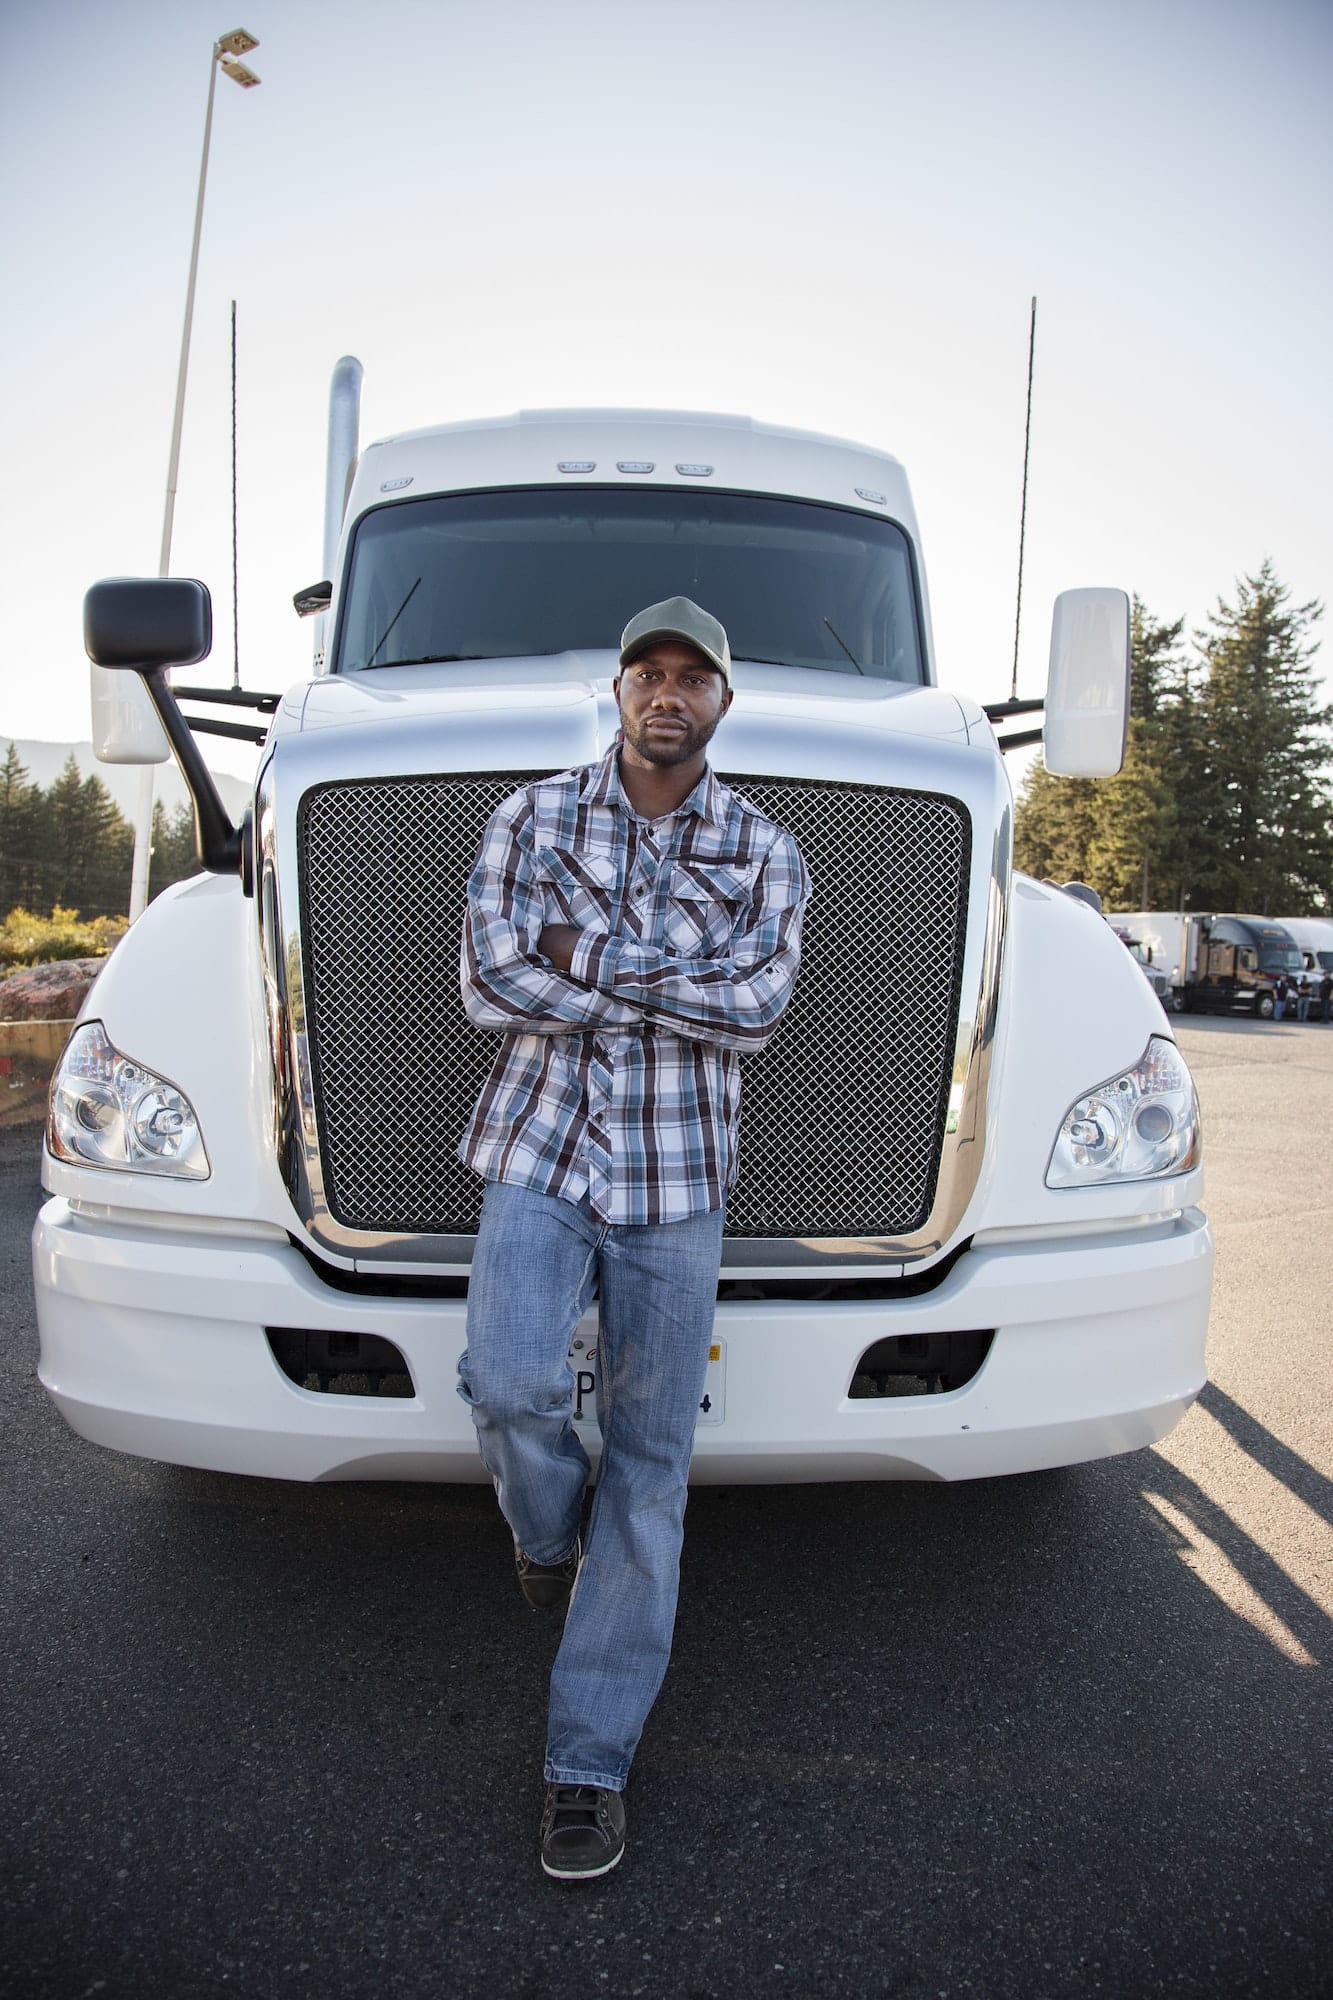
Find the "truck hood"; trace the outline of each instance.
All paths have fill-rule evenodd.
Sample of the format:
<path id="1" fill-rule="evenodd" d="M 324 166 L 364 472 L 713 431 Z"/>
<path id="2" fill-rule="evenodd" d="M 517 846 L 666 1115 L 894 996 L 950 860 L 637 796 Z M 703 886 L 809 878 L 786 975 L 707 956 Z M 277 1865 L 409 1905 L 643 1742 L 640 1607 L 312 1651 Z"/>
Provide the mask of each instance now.
<path id="1" fill-rule="evenodd" d="M 617 656 L 610 649 L 531 658 L 385 669 L 355 676 L 321 678 L 290 690 L 273 722 L 276 739 L 335 731 L 339 766 L 362 750 L 368 769 L 391 759 L 402 770 L 560 769 L 599 759 L 615 738 L 619 722 L 612 692 Z M 719 728 L 710 757 L 719 771 L 850 776 L 870 759 L 880 777 L 886 751 L 894 741 L 910 757 L 913 739 L 963 748 L 988 729 L 980 710 L 941 690 L 740 661 L 732 668 L 736 702 Z"/>

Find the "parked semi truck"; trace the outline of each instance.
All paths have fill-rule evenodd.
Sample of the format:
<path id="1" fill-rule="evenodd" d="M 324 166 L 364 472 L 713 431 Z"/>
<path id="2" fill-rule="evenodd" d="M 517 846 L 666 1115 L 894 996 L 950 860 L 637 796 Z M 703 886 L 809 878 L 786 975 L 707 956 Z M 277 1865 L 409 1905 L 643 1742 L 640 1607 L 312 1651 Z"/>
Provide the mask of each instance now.
<path id="1" fill-rule="evenodd" d="M 1171 1008 L 1177 1012 L 1245 1012 L 1270 1020 L 1274 1014 L 1278 979 L 1296 980 L 1302 975 L 1303 959 L 1291 934 L 1283 924 L 1255 915 L 1160 912 L 1115 913 L 1109 920 L 1115 928 L 1131 932 L 1154 967 L 1166 970 Z"/>
<path id="2" fill-rule="evenodd" d="M 1325 974 L 1333 974 L 1333 918 L 1306 918 L 1284 917 L 1278 920 L 1291 937 L 1300 953 L 1305 974 L 1316 993 Z"/>
<path id="3" fill-rule="evenodd" d="M 1202 1386 L 1212 1259 L 1194 1084 L 1159 1006 L 1112 932 L 1083 901 L 1013 872 L 1013 801 L 991 711 L 938 683 L 920 538 L 903 468 L 880 451 L 744 419 L 641 411 L 547 411 L 420 431 L 356 449 L 359 367 L 342 363 L 331 409 L 327 578 L 299 596 L 320 624 L 314 672 L 270 702 L 251 813 L 234 828 L 213 791 L 167 674 L 209 650 L 208 592 L 193 580 L 112 580 L 89 591 L 84 632 L 92 660 L 117 673 L 99 704 L 105 755 L 152 755 L 124 687 L 146 688 L 194 790 L 204 872 L 153 901 L 107 963 L 54 1078 L 34 1253 L 43 1383 L 74 1428 L 97 1443 L 182 1464 L 293 1478 L 483 1479 L 455 1376 L 480 1188 L 454 1150 L 496 1045 L 463 1017 L 456 972 L 465 883 L 489 813 L 531 776 L 596 760 L 615 737 L 616 640 L 641 605 L 684 591 L 724 620 L 732 642 L 736 699 L 711 748 L 715 768 L 800 840 L 815 884 L 796 999 L 776 1039 L 746 1071 L 745 1110 L 693 1476 L 704 1481 L 976 1477 L 1072 1463 L 1149 1444 L 1174 1426 Z M 1044 729 L 1051 768 L 1087 776 L 1118 769 L 1124 743 L 1128 620 L 1123 593 L 1093 588 L 1057 599 Z M 579 1421 L 595 1456 L 596 1309 L 570 1349 Z M 570 921 L 569 883 L 550 856 L 549 915 Z"/>

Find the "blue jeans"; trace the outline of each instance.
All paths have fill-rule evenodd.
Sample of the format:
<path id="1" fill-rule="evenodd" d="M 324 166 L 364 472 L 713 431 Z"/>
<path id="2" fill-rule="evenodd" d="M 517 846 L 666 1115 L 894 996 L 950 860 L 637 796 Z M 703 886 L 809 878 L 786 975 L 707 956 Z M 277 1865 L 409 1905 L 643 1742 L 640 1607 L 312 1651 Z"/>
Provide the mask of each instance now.
<path id="1" fill-rule="evenodd" d="M 621 1791 L 646 1718 L 667 1669 L 674 1625 L 689 1464 L 713 1325 L 724 1216 L 721 1210 L 661 1225 L 608 1225 L 592 1215 L 587 1199 L 574 1203 L 493 1181 L 486 1190 L 468 1294 L 467 1347 L 459 1362 L 459 1391 L 472 1408 L 481 1455 L 517 1545 L 540 1564 L 559 1562 L 570 1550 L 578 1530 L 590 1462 L 572 1422 L 574 1379 L 568 1352 L 575 1327 L 595 1295 L 600 1299 L 597 1374 L 602 1453 L 582 1564 L 552 1674 L 545 1773 L 548 1782 L 587 1783 Z"/>

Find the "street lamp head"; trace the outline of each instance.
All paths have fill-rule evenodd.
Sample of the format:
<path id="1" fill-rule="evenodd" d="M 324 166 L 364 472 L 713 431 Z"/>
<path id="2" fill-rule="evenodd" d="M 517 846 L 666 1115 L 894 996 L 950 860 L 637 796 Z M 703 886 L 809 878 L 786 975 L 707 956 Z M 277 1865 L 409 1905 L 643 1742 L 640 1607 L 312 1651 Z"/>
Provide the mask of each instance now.
<path id="1" fill-rule="evenodd" d="M 237 58 L 243 56 L 258 46 L 258 40 L 242 27 L 219 37 L 216 44 L 217 51 Z"/>
<path id="2" fill-rule="evenodd" d="M 260 85 L 261 79 L 248 66 L 225 55 L 221 60 L 221 67 L 229 77 L 243 87 L 248 89 Z"/>

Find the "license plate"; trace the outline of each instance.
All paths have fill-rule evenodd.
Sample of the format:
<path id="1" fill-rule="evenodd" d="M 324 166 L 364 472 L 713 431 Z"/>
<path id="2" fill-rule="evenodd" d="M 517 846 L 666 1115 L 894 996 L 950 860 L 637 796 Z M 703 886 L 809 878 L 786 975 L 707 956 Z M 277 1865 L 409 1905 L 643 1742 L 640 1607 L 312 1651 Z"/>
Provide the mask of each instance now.
<path id="1" fill-rule="evenodd" d="M 569 1359 L 575 1375 L 574 1421 L 596 1429 L 597 1332 L 580 1327 L 571 1344 Z M 718 1425 L 723 1421 L 725 1397 L 725 1342 L 715 1337 L 710 1344 L 703 1393 L 700 1402 L 696 1425 Z"/>

